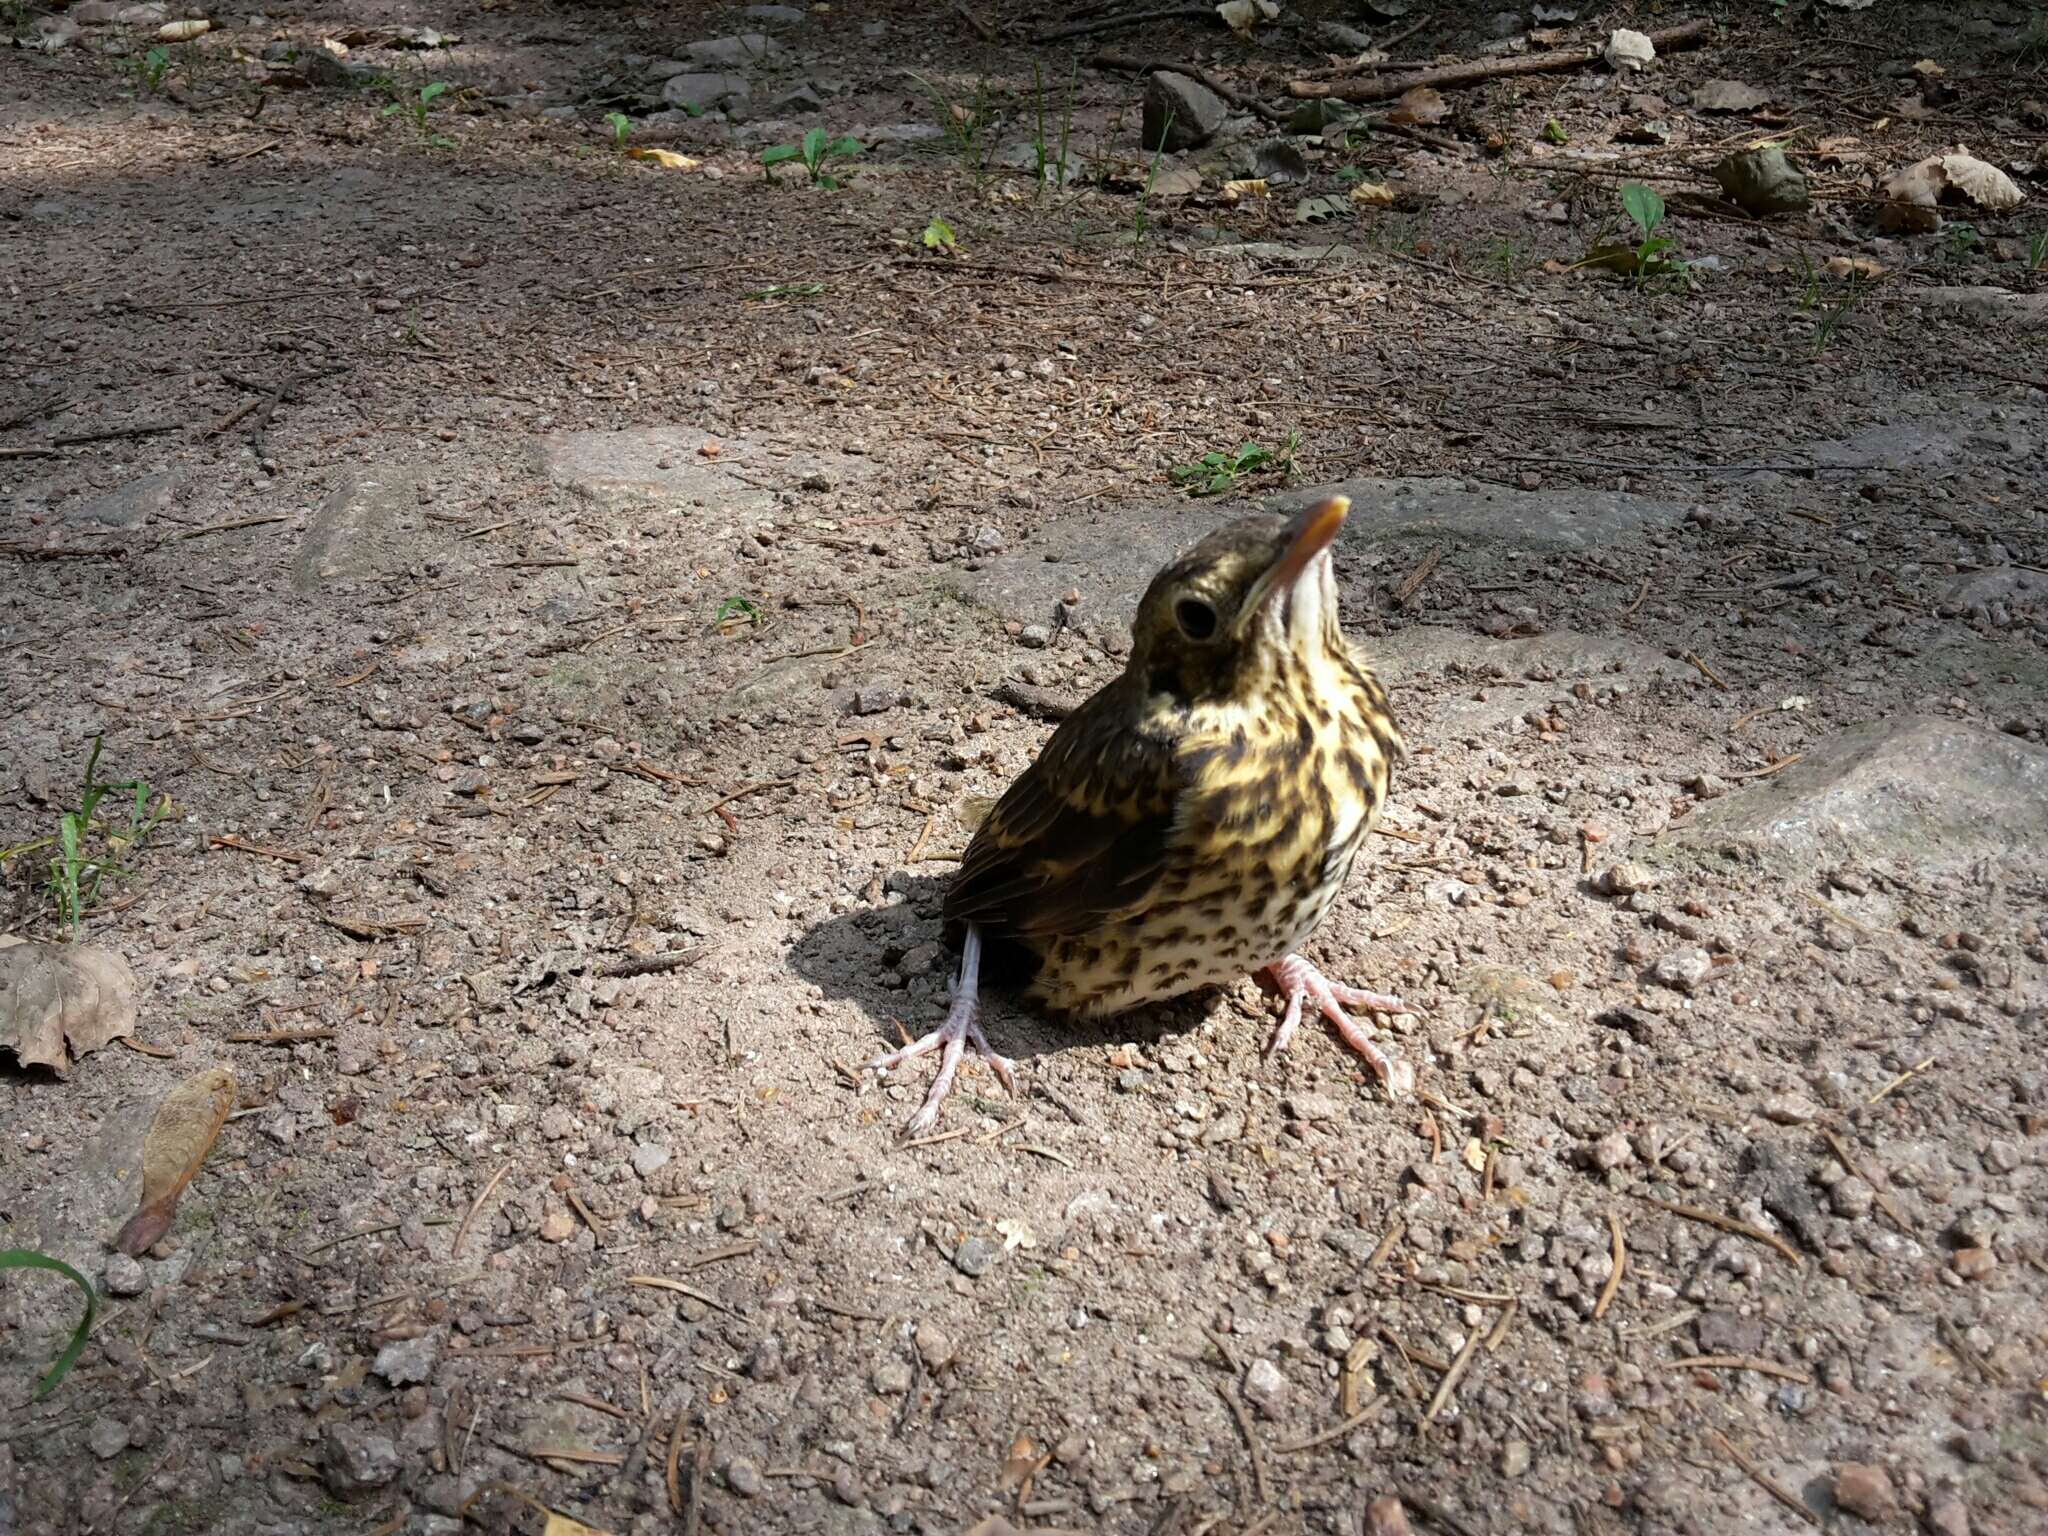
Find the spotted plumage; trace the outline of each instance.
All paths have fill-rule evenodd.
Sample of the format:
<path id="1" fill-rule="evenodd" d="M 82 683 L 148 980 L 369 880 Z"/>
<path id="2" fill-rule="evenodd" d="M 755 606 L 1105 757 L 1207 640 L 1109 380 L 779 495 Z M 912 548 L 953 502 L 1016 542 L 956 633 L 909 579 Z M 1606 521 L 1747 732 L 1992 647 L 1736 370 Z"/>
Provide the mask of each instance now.
<path id="1" fill-rule="evenodd" d="M 1290 1001 L 1276 1046 L 1291 1034 L 1307 997 L 1392 1087 L 1392 1065 L 1341 1004 L 1398 1011 L 1399 1000 L 1334 986 L 1294 953 L 1325 916 L 1381 810 L 1402 745 L 1383 689 L 1340 631 L 1329 547 L 1348 507 L 1337 497 L 1289 519 L 1251 516 L 1215 532 L 1160 572 L 1139 604 L 1127 669 L 1063 723 L 978 829 L 946 900 L 946 919 L 964 947 L 963 973 L 948 1025 L 878 1066 L 943 1049 L 940 1077 L 916 1124 L 930 1124 L 969 1038 L 1007 1073 L 980 1038 L 973 1000 L 985 945 L 991 965 L 1023 977 L 1026 997 L 1055 1013 L 1095 1018 L 1259 972 Z"/>

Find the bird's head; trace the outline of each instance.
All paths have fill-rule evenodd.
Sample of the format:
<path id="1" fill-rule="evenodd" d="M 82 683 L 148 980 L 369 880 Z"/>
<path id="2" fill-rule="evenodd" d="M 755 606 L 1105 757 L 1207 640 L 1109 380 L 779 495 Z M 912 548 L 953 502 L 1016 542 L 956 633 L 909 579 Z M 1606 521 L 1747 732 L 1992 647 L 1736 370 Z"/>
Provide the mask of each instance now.
<path id="1" fill-rule="evenodd" d="M 1340 645 L 1335 582 L 1328 551 L 1349 510 L 1348 498 L 1335 495 L 1312 504 L 1292 518 L 1258 513 L 1215 531 L 1159 572 L 1142 599 L 1134 622 L 1131 670 L 1146 678 L 1150 688 L 1187 700 L 1249 694 L 1270 679 L 1292 656 L 1302 662 Z"/>

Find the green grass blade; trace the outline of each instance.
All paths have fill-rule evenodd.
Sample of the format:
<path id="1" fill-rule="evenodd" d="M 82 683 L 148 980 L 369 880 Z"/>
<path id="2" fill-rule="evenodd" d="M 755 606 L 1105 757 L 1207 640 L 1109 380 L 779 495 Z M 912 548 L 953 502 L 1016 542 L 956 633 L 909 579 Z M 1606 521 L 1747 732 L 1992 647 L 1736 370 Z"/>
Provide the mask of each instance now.
<path id="1" fill-rule="evenodd" d="M 70 1371 L 85 1348 L 97 1310 L 98 1298 L 91 1282 L 76 1269 L 60 1260 L 37 1251 L 24 1249 L 0 1250 L 0 1270 L 22 1268 L 43 1269 L 64 1275 L 74 1283 L 86 1297 L 84 1314 L 67 1345 L 46 1373 L 32 1395 L 32 1400 L 40 1400 L 53 1391 Z"/>

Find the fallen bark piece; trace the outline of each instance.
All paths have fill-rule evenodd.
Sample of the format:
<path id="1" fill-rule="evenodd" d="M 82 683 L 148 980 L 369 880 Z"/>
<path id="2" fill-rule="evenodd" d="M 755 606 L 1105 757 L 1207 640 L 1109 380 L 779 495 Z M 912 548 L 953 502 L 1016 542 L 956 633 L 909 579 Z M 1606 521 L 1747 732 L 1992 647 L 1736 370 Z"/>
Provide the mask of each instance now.
<path id="1" fill-rule="evenodd" d="M 1289 81 L 1289 95 L 1305 99 L 1328 98 L 1353 102 L 1391 100 L 1417 87 L 1458 88 L 1483 83 L 1489 80 L 1529 74 L 1570 71 L 1602 62 L 1604 44 L 1513 57 L 1463 62 L 1403 74 L 1358 81 Z M 1702 19 L 1645 34 L 1659 53 L 1698 45 L 1708 36 L 1710 24 Z"/>
<path id="2" fill-rule="evenodd" d="M 139 1209 L 122 1227 L 114 1245 L 129 1257 L 139 1257 L 164 1236 L 172 1224 L 179 1197 L 199 1169 L 236 1102 L 236 1079 L 230 1069 L 215 1067 L 198 1073 L 173 1088 L 160 1104 L 145 1141 L 143 1160 L 143 1191 Z"/>

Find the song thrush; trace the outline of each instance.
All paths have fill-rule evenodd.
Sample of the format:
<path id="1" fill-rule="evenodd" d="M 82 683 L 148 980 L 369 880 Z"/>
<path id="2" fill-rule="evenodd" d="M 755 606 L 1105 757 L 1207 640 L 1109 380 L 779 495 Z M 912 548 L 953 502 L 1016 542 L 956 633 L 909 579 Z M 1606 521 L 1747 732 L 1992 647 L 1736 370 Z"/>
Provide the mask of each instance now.
<path id="1" fill-rule="evenodd" d="M 1341 634 L 1330 546 L 1348 512 L 1348 499 L 1332 496 L 1295 516 L 1252 515 L 1211 534 L 1157 574 L 1138 607 L 1127 669 L 1065 720 L 976 831 L 944 904 L 948 927 L 959 933 L 964 961 L 942 1027 L 873 1064 L 882 1073 L 936 1049 L 941 1066 L 909 1133 L 930 1128 L 970 1043 L 1013 1092 L 1011 1065 L 991 1049 L 978 1021 L 982 961 L 1012 961 L 1028 980 L 1025 996 L 1055 1013 L 1093 1019 L 1253 973 L 1285 999 L 1286 1012 L 1268 1050 L 1286 1047 L 1308 1001 L 1397 1096 L 1413 1072 L 1390 1059 L 1346 1007 L 1401 1013 L 1400 999 L 1335 984 L 1296 952 L 1323 919 L 1378 815 L 1403 746 L 1383 689 Z"/>

